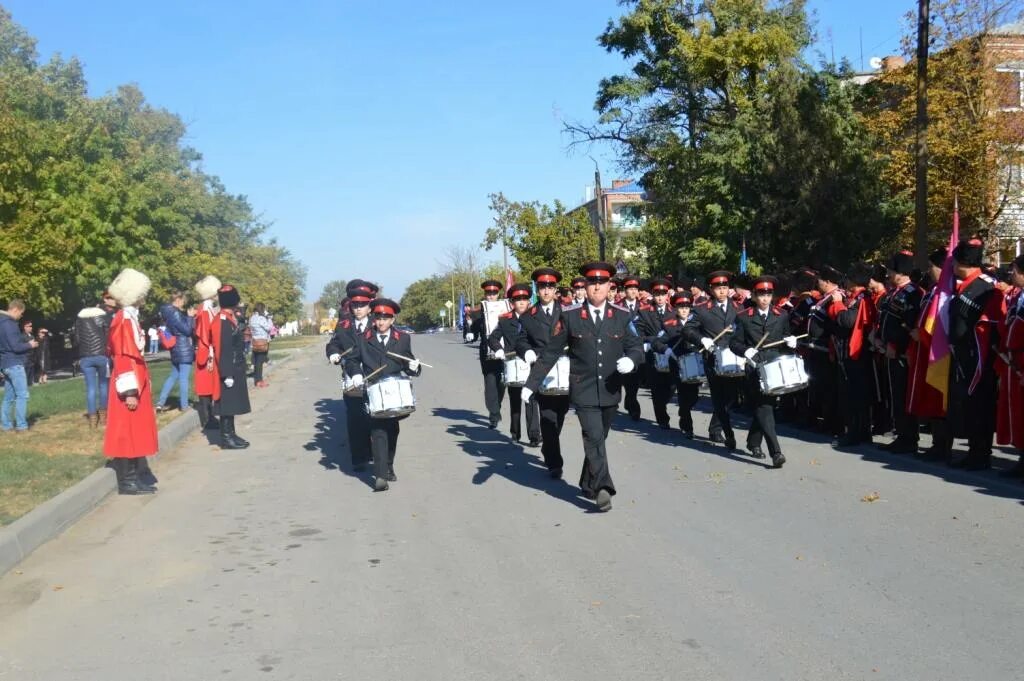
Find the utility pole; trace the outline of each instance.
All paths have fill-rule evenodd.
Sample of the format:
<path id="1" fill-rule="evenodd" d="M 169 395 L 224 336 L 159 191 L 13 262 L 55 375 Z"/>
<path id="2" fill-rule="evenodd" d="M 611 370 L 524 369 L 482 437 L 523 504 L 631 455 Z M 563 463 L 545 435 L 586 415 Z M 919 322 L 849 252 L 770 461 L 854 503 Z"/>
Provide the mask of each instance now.
<path id="1" fill-rule="evenodd" d="M 605 225 L 604 204 L 599 166 L 593 158 L 595 167 L 595 196 L 597 204 L 597 225 L 599 241 L 599 260 L 604 261 L 606 257 L 606 242 Z"/>
<path id="2" fill-rule="evenodd" d="M 928 117 L 928 72 L 930 9 L 930 0 L 918 0 L 917 71 L 916 124 L 915 162 L 916 175 L 915 218 L 915 263 L 924 270 L 928 249 L 928 154 L 927 135 L 929 122 Z"/>

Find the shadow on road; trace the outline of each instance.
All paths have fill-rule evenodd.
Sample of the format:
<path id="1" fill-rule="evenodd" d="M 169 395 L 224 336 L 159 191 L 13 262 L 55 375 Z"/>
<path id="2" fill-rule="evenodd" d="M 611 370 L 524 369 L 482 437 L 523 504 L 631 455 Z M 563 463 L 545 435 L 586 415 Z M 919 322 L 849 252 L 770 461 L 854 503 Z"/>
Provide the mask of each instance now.
<path id="1" fill-rule="evenodd" d="M 433 415 L 453 421 L 445 430 L 459 439 L 458 444 L 463 451 L 479 460 L 480 466 L 472 479 L 473 484 L 480 485 L 497 475 L 521 486 L 539 491 L 559 500 L 572 504 L 588 512 L 596 512 L 593 504 L 581 498 L 581 491 L 564 480 L 551 479 L 539 456 L 526 451 L 521 445 L 513 443 L 496 429 L 490 429 L 486 418 L 476 412 L 460 409 L 434 408 Z"/>
<path id="2" fill-rule="evenodd" d="M 348 438 L 345 414 L 346 406 L 342 398 L 333 399 L 323 398 L 314 404 L 318 417 L 313 438 L 303 446 L 306 451 L 319 452 L 320 456 L 318 463 L 327 471 L 337 470 L 349 476 L 360 480 L 372 488 L 372 478 L 368 478 L 366 474 L 357 472 L 352 469 L 348 443 Z"/>

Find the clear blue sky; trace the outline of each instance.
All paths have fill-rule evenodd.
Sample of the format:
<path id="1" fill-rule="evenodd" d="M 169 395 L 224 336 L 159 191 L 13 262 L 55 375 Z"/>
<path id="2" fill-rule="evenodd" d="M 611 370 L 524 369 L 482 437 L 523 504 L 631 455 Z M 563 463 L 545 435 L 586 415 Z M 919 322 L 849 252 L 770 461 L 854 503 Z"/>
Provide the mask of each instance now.
<path id="1" fill-rule="evenodd" d="M 84 62 L 91 93 L 98 96 L 125 82 L 137 82 L 151 103 L 179 113 L 189 126 L 189 143 L 203 153 L 206 170 L 221 177 L 230 191 L 244 195 L 274 226 L 270 232 L 308 266 L 307 298 L 315 298 L 330 279 L 361 277 L 381 282 L 389 296 L 399 296 L 407 284 L 441 269 L 446 246 L 478 244 L 490 220 L 487 195 L 500 190 L 513 199 L 578 203 L 593 177 L 593 162 L 582 153 L 569 154 L 561 120 L 590 120 L 598 79 L 623 70 L 624 62 L 598 48 L 595 38 L 622 9 L 614 0 L 526 0 L 516 3 L 468 1 L 431 3 L 397 0 L 387 3 L 316 0 L 221 2 L 187 0 L 159 3 L 132 0 L 0 0 L 22 26 L 38 39 L 40 54 L 75 55 Z M 862 30 L 865 60 L 897 51 L 902 17 L 913 5 L 912 0 L 808 0 L 817 20 L 818 50 L 859 63 Z M 618 175 L 610 149 L 595 149 L 606 185 Z M 500 262 L 500 250 L 483 255 Z"/>

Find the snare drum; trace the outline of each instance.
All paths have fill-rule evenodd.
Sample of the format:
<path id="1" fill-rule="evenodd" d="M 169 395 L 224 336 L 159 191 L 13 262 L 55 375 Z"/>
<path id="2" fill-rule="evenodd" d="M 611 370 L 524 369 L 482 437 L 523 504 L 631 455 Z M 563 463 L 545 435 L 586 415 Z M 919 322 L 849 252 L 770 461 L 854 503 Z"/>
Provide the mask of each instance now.
<path id="1" fill-rule="evenodd" d="M 702 383 L 705 379 L 705 368 L 703 358 L 700 353 L 688 353 L 677 358 L 678 366 L 678 373 L 680 382 L 687 384 Z"/>
<path id="2" fill-rule="evenodd" d="M 743 377 L 745 374 L 744 367 L 745 361 L 743 358 L 736 355 L 727 347 L 718 346 L 715 350 L 715 374 L 722 377 Z"/>
<path id="3" fill-rule="evenodd" d="M 342 388 L 344 396 L 355 397 L 364 397 L 365 392 L 363 383 L 357 386 L 353 383 L 353 379 L 343 372 L 342 375 Z"/>
<path id="4" fill-rule="evenodd" d="M 666 373 L 670 372 L 670 359 L 668 355 L 664 353 L 654 353 L 654 367 L 657 372 Z"/>
<path id="5" fill-rule="evenodd" d="M 528 378 L 530 371 L 530 365 L 518 358 L 511 358 L 504 361 L 504 382 L 507 387 L 520 387 L 524 386 Z"/>
<path id="6" fill-rule="evenodd" d="M 771 396 L 777 396 L 799 391 L 807 387 L 809 380 L 805 370 L 803 359 L 795 355 L 784 355 L 772 361 L 761 364 L 758 369 L 761 390 L 764 395 Z"/>
<path id="7" fill-rule="evenodd" d="M 562 356 L 557 361 L 555 365 L 543 380 L 538 392 L 543 395 L 569 395 L 569 381 L 570 361 L 568 356 Z"/>
<path id="8" fill-rule="evenodd" d="M 371 418 L 393 418 L 407 415 L 415 411 L 415 399 L 410 379 L 403 376 L 388 376 L 366 386 L 367 411 Z"/>

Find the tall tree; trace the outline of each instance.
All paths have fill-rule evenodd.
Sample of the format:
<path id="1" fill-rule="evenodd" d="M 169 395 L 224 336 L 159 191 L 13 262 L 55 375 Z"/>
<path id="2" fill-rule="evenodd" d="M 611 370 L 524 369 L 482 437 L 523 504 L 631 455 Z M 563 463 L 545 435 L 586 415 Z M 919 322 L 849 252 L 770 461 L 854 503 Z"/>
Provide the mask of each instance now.
<path id="1" fill-rule="evenodd" d="M 318 304 L 325 310 L 331 308 L 337 308 L 339 304 L 346 296 L 347 280 L 333 280 L 326 283 L 323 287 L 318 300 Z"/>

